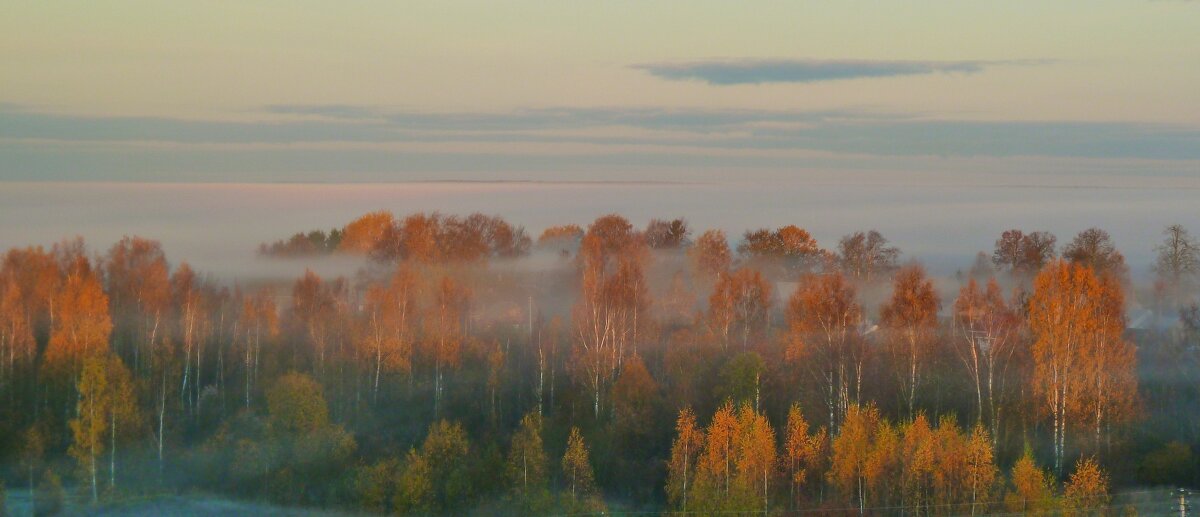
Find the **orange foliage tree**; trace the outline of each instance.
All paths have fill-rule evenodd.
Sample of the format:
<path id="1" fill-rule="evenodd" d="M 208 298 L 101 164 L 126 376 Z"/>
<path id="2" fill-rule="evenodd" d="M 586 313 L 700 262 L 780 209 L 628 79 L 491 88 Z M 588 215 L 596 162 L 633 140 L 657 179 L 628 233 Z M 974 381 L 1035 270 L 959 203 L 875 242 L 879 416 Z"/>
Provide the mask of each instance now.
<path id="1" fill-rule="evenodd" d="M 666 490 L 668 501 L 675 507 L 682 511 L 687 512 L 689 496 L 694 490 L 696 464 L 705 441 L 704 431 L 698 427 L 695 415 L 690 408 L 685 407 L 679 413 L 676 423 L 676 436 L 672 446 L 668 467 L 668 476 Z"/>
<path id="2" fill-rule="evenodd" d="M 835 432 L 849 405 L 860 403 L 862 381 L 866 351 L 860 332 L 862 311 L 855 298 L 855 290 L 840 272 L 833 272 L 823 275 L 806 277 L 789 300 L 786 314 L 789 330 L 787 356 L 794 363 L 803 365 L 818 384 L 825 400 L 829 426 Z"/>
<path id="3" fill-rule="evenodd" d="M 743 267 L 728 275 L 723 276 L 717 283 L 709 299 L 708 319 L 710 327 L 719 338 L 724 347 L 728 347 L 731 337 L 737 337 L 743 350 L 748 348 L 752 338 L 757 338 L 765 332 L 769 313 L 772 302 L 772 288 L 758 270 Z"/>
<path id="4" fill-rule="evenodd" d="M 359 342 L 361 356 L 369 361 L 371 373 L 372 396 L 377 401 L 382 375 L 386 372 L 408 372 L 411 368 L 411 359 L 415 313 L 417 309 L 417 277 L 411 270 L 402 266 L 394 273 L 386 284 L 375 284 L 369 287 L 365 295 Z"/>
<path id="5" fill-rule="evenodd" d="M 987 425 L 994 437 L 1000 431 L 1001 401 L 1007 372 L 1017 348 L 1019 319 L 1014 310 L 1007 304 L 995 279 L 990 279 L 985 289 L 981 290 L 973 277 L 961 288 L 953 309 L 953 321 L 956 334 L 953 346 L 974 384 L 976 399 L 976 421 Z"/>
<path id="6" fill-rule="evenodd" d="M 318 377 L 324 376 L 327 359 L 341 343 L 343 336 L 341 332 L 347 309 L 347 286 L 344 279 L 339 278 L 331 282 L 325 282 L 317 275 L 310 270 L 306 270 L 305 275 L 296 281 L 293 287 L 291 317 L 293 323 L 307 340 L 311 348 L 312 359 L 315 364 L 315 371 Z M 293 363 L 298 362 L 297 351 L 293 349 Z"/>
<path id="7" fill-rule="evenodd" d="M 50 377 L 59 380 L 69 387 L 80 372 L 84 358 L 108 351 L 112 324 L 108 308 L 108 299 L 97 275 L 86 258 L 80 254 L 73 257 L 67 265 L 65 277 L 58 292 L 50 299 L 54 309 L 53 325 L 42 365 L 50 373 Z"/>
<path id="8" fill-rule="evenodd" d="M 55 297 L 61 281 L 59 268 L 53 255 L 40 248 L 11 249 L 6 253 L 0 266 L 0 385 L 13 390 L 19 371 L 31 370 L 37 353 L 37 333 L 39 328 L 49 324 L 52 318 Z"/>
<path id="9" fill-rule="evenodd" d="M 1054 468 L 1061 472 L 1069 423 L 1092 422 L 1098 446 L 1103 427 L 1129 419 L 1136 391 L 1132 348 L 1123 338 L 1123 295 L 1114 280 L 1099 278 L 1091 268 L 1059 261 L 1050 264 L 1035 278 L 1034 291 L 1029 303 L 1029 325 L 1034 337 L 1032 352 L 1034 363 L 1033 386 L 1043 412 L 1050 418 L 1053 434 Z"/>
<path id="10" fill-rule="evenodd" d="M 1049 513 L 1054 507 L 1053 479 L 1050 473 L 1041 469 L 1034 460 L 1032 450 L 1027 447 L 1023 455 L 1013 466 L 1009 476 L 1011 487 L 1005 496 L 1004 503 L 1005 507 L 1009 512 L 1033 515 L 1043 515 Z"/>
<path id="11" fill-rule="evenodd" d="M 1082 458 L 1075 464 L 1075 469 L 1070 478 L 1064 486 L 1062 502 L 1064 515 L 1093 515 L 1099 510 L 1107 506 L 1109 501 L 1109 478 L 1094 458 Z"/>
<path id="12" fill-rule="evenodd" d="M 889 348 L 893 355 L 898 372 L 898 380 L 910 415 L 915 414 L 917 392 L 936 338 L 937 326 L 937 313 L 940 303 L 938 296 L 922 267 L 917 264 L 904 268 L 896 274 L 890 299 L 881 308 L 881 322 L 890 334 Z"/>
<path id="13" fill-rule="evenodd" d="M 789 509 L 797 509 L 804 492 L 815 484 L 821 483 L 827 464 L 829 442 L 826 427 L 821 427 L 814 433 L 809 433 L 809 425 L 798 404 L 794 404 L 790 407 L 784 433 L 784 442 L 780 457 L 781 469 L 786 475 L 786 480 L 789 486 Z"/>
<path id="14" fill-rule="evenodd" d="M 865 406 L 851 405 L 848 409 L 840 430 L 831 442 L 831 463 L 827 477 L 846 503 L 856 503 L 862 512 L 868 504 L 868 474 L 880 421 L 879 410 L 873 406 Z"/>
<path id="15" fill-rule="evenodd" d="M 395 223 L 393 215 L 387 211 L 377 211 L 363 215 L 346 225 L 342 233 L 342 238 L 338 246 L 339 251 L 365 254 L 375 249 L 383 239 L 385 239 L 392 230 Z"/>
<path id="16" fill-rule="evenodd" d="M 753 231 L 747 231 L 738 247 L 738 252 L 753 263 L 778 269 L 790 275 L 806 273 L 821 265 L 829 255 L 819 248 L 817 241 L 805 230 L 793 225 L 788 225 L 775 230 L 761 229 Z"/>
<path id="17" fill-rule="evenodd" d="M 580 296 L 573 309 L 572 321 L 578 344 L 574 358 L 578 379 L 592 391 L 594 416 L 598 418 L 600 414 L 601 393 L 619 370 L 626 352 L 636 352 L 639 328 L 647 324 L 645 315 L 649 302 L 643 271 L 645 256 L 644 244 L 627 221 L 615 214 L 598 218 L 589 228 L 583 240 L 580 252 L 580 262 L 582 278 Z"/>
<path id="18" fill-rule="evenodd" d="M 141 368 L 144 355 L 157 346 L 162 319 L 169 306 L 170 290 L 168 266 L 160 244 L 156 241 L 135 237 L 125 237 L 110 249 L 103 263 L 107 291 L 110 298 L 112 314 L 116 317 L 114 334 L 126 344 L 132 353 L 132 362 L 136 370 Z"/>
<path id="19" fill-rule="evenodd" d="M 727 273 L 732 263 L 731 253 L 727 238 L 722 230 L 708 230 L 703 233 L 688 251 L 689 256 L 693 269 L 699 277 L 712 281 L 718 279 Z"/>

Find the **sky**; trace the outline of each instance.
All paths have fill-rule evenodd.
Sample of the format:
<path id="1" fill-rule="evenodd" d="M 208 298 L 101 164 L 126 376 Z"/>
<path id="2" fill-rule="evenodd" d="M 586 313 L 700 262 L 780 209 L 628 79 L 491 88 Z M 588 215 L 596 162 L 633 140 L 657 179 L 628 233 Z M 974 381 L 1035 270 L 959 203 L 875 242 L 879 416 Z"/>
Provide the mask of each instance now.
<path id="1" fill-rule="evenodd" d="M 573 180 L 718 179 L 756 175 L 779 177 L 865 178 L 901 182 L 933 173 L 943 182 L 1200 186 L 1200 0 L 837 1 L 739 2 L 698 0 L 645 2 L 413 1 L 10 1 L 0 22 L 0 181 L 242 181 Z"/>

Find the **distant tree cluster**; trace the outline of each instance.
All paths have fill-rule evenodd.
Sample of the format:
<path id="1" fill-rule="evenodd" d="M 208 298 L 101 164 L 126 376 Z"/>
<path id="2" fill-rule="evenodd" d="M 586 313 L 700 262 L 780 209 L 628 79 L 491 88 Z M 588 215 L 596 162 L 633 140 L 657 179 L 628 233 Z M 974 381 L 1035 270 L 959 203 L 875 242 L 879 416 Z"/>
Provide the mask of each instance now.
<path id="1" fill-rule="evenodd" d="M 1010 513 L 1087 515 L 1114 510 L 1135 487 L 1196 484 L 1200 394 L 1200 310 L 1195 303 L 1197 247 L 1181 226 L 1168 228 L 1155 265 L 1155 287 L 1137 286 L 1109 234 L 1086 229 L 1059 251 L 1048 232 L 1005 231 L 967 276 L 937 278 L 916 262 L 899 263 L 900 251 L 876 231 L 853 232 L 828 251 L 797 225 L 749 231 L 734 246 L 719 229 L 693 233 L 685 219 L 654 220 L 642 229 L 617 214 L 545 230 L 535 246 L 522 230 L 495 217 L 416 214 L 400 219 L 376 211 L 337 231 L 336 252 L 366 254 L 384 262 L 347 278 L 323 278 L 309 270 L 293 282 L 246 287 L 226 284 L 168 260 L 158 241 L 128 236 L 96 256 L 79 240 L 7 251 L 0 263 L 0 461 L 2 486 L 28 488 L 37 512 L 79 511 L 128 496 L 192 489 L 288 505 L 395 514 L 591 514 L 632 511 L 713 515 L 792 512 L 948 515 Z M 515 259 L 534 251 L 561 256 L 532 268 L 488 268 L 490 261 Z M 1166 324 L 1132 327 L 1130 313 L 1147 305 Z"/>
<path id="2" fill-rule="evenodd" d="M 477 213 L 464 217 L 434 213 L 416 213 L 399 220 L 385 210 L 362 215 L 340 230 L 335 229 L 326 234 L 318 230 L 306 234 L 298 233 L 286 241 L 260 245 L 259 253 L 266 256 L 289 257 L 327 254 L 336 252 L 369 256 L 380 261 L 415 260 L 425 262 L 458 261 L 468 262 L 491 258 L 514 258 L 526 255 L 530 250 L 532 242 L 522 227 L 514 227 L 498 216 L 489 216 Z"/>
<path id="3" fill-rule="evenodd" d="M 343 234 L 342 230 L 336 228 L 327 232 L 316 230 L 305 233 L 297 233 L 286 240 L 280 240 L 269 244 L 265 243 L 260 244 L 258 251 L 260 255 L 283 258 L 329 254 L 339 249 Z"/>

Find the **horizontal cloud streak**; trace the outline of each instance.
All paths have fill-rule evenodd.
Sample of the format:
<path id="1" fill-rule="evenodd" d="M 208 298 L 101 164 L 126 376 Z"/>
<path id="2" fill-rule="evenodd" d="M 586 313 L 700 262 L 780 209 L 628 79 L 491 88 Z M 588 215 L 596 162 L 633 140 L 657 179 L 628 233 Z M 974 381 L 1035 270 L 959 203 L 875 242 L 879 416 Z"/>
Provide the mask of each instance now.
<path id="1" fill-rule="evenodd" d="M 87 117 L 36 112 L 12 106 L 0 106 L 0 179 L 29 178 L 43 174 L 79 177 L 75 170 L 102 173 L 128 167 L 146 172 L 174 170 L 201 172 L 271 171 L 284 177 L 289 171 L 342 170 L 495 171 L 678 167 L 785 167 L 799 153 L 821 153 L 841 157 L 1047 157 L 1051 158 L 1176 160 L 1184 168 L 1200 160 L 1200 128 L 1123 122 L 1049 122 L 930 120 L 914 114 L 880 114 L 858 110 L 790 111 L 695 109 L 587 108 L 536 109 L 486 113 L 440 113 L 397 111 L 368 106 L 311 106 L 267 106 L 268 122 L 208 121 L 147 117 Z"/>
<path id="2" fill-rule="evenodd" d="M 643 70 L 657 77 L 670 80 L 696 80 L 715 85 L 728 85 L 774 83 L 804 83 L 865 78 L 874 78 L 943 73 L 973 74 L 989 66 L 1017 62 L 977 61 L 893 61 L 871 60 L 770 60 L 742 59 L 671 63 L 654 63 L 634 65 L 633 68 Z"/>

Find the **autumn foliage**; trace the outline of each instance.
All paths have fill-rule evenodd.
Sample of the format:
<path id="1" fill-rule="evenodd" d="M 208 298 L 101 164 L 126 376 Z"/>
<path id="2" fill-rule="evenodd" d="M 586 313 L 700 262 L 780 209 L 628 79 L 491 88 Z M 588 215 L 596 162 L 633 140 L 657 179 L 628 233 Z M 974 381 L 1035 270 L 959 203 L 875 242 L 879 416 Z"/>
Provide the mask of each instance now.
<path id="1" fill-rule="evenodd" d="M 1146 290 L 1103 230 L 1085 230 L 1058 253 L 1049 233 L 1006 231 L 969 271 L 954 275 L 898 262 L 900 251 L 875 230 L 850 233 L 828 251 L 797 224 L 748 231 L 732 247 L 724 231 L 695 229 L 682 217 L 635 224 L 619 214 L 545 229 L 535 247 L 523 229 L 497 216 L 371 212 L 332 232 L 266 254 L 299 257 L 334 253 L 361 258 L 353 276 L 330 274 L 320 261 L 294 279 L 221 279 L 169 258 L 157 241 L 130 236 L 94 255 L 77 239 L 46 248 L 8 249 L 0 266 L 0 461 L 11 460 L 13 480 L 48 502 L 64 489 L 69 511 L 134 494 L 196 489 L 256 500 L 372 513 L 522 515 L 676 511 L 704 515 L 800 513 L 885 515 L 1094 514 L 1124 503 L 1134 483 L 1186 483 L 1195 478 L 1194 404 L 1200 397 L 1191 348 L 1200 334 L 1200 310 L 1168 306 L 1185 299 L 1186 289 L 1160 298 L 1157 317 L 1180 324 L 1169 332 L 1131 322 L 1146 305 Z M 1155 273 L 1186 286 L 1192 269 L 1187 234 L 1170 231 Z"/>

